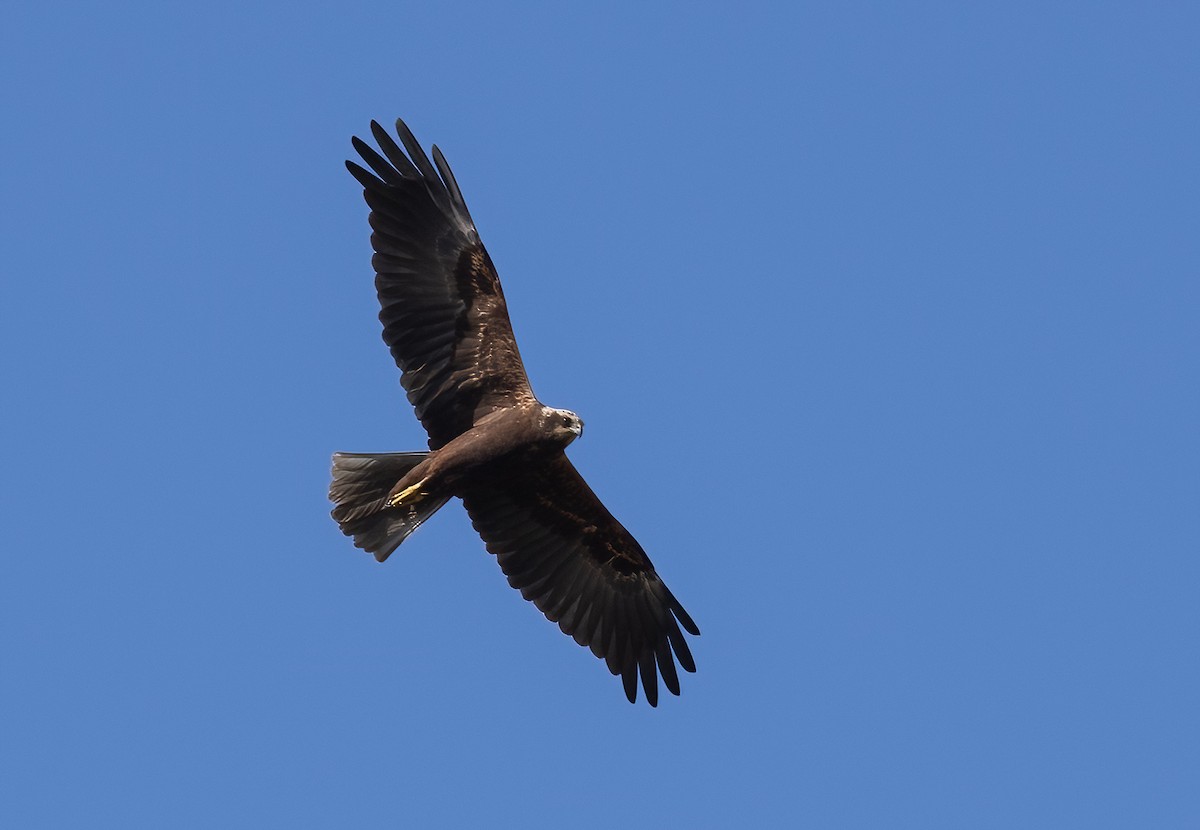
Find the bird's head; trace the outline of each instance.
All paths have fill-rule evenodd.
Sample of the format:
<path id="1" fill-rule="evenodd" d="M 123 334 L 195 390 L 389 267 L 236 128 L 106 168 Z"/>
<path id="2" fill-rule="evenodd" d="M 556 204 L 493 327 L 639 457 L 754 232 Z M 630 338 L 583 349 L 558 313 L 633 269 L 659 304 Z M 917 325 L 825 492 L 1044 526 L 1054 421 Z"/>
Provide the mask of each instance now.
<path id="1" fill-rule="evenodd" d="M 543 407 L 543 418 L 547 428 L 547 432 L 555 439 L 562 442 L 564 446 L 583 434 L 583 420 L 575 413 L 568 410 Z"/>

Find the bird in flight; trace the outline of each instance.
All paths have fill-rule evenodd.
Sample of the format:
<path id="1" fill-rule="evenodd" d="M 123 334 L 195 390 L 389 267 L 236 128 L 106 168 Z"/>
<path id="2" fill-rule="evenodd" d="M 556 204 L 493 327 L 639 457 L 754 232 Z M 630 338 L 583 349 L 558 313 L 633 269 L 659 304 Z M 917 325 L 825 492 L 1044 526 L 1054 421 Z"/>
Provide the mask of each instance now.
<path id="1" fill-rule="evenodd" d="M 583 432 L 583 422 L 574 412 L 545 406 L 534 396 L 516 343 L 499 279 L 445 158 L 434 145 L 432 164 L 404 122 L 395 125 L 403 150 L 377 122 L 370 125 L 379 152 L 355 136 L 351 142 L 369 169 L 347 160 L 347 168 L 363 187 L 368 207 L 383 338 L 401 372 L 401 384 L 428 436 L 428 453 L 334 454 L 329 494 L 340 529 L 381 562 L 452 497 L 461 498 L 474 527 L 512 585 L 565 633 L 605 661 L 611 674 L 621 676 L 628 701 L 636 702 L 639 676 L 647 702 L 658 705 L 658 675 L 671 693 L 680 694 L 676 664 L 694 673 L 695 663 L 680 628 L 699 636 L 698 627 L 662 581 L 639 543 L 609 512 L 568 459 L 564 449 Z"/>

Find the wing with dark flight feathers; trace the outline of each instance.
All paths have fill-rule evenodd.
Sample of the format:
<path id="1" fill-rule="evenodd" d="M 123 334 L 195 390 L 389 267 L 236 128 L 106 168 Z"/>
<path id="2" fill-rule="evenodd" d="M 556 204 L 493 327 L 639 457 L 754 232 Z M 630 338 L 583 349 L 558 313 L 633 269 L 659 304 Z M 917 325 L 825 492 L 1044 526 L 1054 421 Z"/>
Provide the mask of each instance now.
<path id="1" fill-rule="evenodd" d="M 675 659 L 688 672 L 696 671 L 694 661 L 680 628 L 698 636 L 698 627 L 656 574 L 653 565 L 633 536 L 611 515 L 563 453 L 546 462 L 504 471 L 468 487 L 462 498 L 473 523 L 513 586 L 565 632 L 605 661 L 613 675 L 621 675 L 628 699 L 636 701 L 639 674 L 649 704 L 657 705 L 657 674 L 671 693 L 680 694 Z"/>
<path id="2" fill-rule="evenodd" d="M 430 447 L 436 449 L 471 427 L 475 421 L 495 409 L 534 400 L 513 333 L 498 276 L 478 235 L 451 170 L 436 145 L 433 149 L 434 167 L 403 121 L 397 121 L 397 131 L 407 155 L 377 122 L 370 127 L 382 154 L 355 137 L 352 144 L 371 170 L 347 160 L 347 168 L 363 186 L 370 212 L 376 281 L 384 339 L 402 373 L 401 383 L 430 437 Z"/>

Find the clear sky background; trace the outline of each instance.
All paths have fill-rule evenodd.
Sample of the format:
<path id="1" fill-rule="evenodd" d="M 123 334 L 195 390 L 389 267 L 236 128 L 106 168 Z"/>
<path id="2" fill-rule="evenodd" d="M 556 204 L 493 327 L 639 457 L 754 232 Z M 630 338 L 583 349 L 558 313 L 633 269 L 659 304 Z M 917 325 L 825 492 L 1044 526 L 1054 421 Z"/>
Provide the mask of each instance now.
<path id="1" fill-rule="evenodd" d="M 1195 828 L 1200 822 L 1200 13 L 1183 3 L 604 4 L 349 3 L 20 4 L 0 22 L 0 358 L 3 362 L 0 624 L 0 823 L 8 827 L 434 827 Z M 338 533 L 325 498 L 330 453 L 424 447 L 376 322 L 365 204 L 342 163 L 371 120 L 400 117 L 447 154 L 503 281 L 537 395 L 583 415 L 588 431 L 569 453 L 611 510 L 635 533 L 703 631 L 681 697 L 630 707 L 618 681 L 510 589 L 455 501 L 380 566 Z"/>

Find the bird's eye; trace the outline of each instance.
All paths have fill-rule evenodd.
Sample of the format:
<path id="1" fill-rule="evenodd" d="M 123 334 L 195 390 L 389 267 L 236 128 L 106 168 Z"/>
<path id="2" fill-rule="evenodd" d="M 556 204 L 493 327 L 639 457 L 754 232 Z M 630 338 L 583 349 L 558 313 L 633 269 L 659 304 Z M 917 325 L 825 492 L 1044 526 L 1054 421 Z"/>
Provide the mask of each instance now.
<path id="1" fill-rule="evenodd" d="M 570 418 L 564 417 L 563 421 L 563 425 L 566 426 L 570 426 L 572 422 Z"/>

